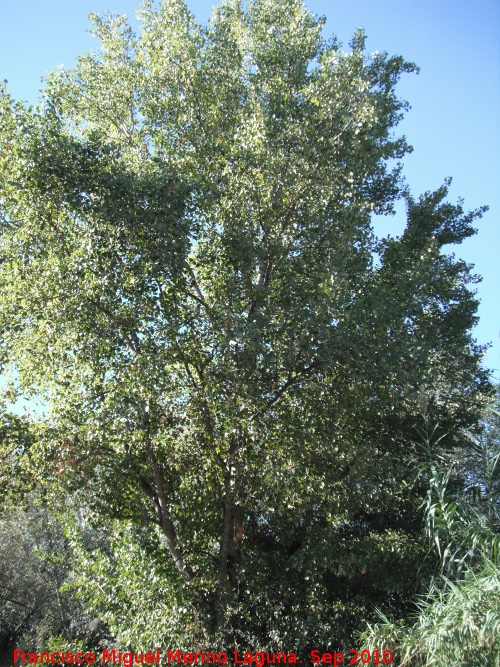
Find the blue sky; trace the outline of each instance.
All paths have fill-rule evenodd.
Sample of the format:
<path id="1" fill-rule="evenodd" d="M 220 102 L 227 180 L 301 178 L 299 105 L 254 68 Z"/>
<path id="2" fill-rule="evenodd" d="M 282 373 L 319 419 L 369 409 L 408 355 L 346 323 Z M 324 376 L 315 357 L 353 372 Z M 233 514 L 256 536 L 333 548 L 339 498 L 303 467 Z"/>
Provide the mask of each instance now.
<path id="1" fill-rule="evenodd" d="M 480 322 L 475 332 L 479 343 L 493 343 L 484 364 L 494 370 L 494 378 L 500 379 L 500 205 L 500 4 L 495 0 L 376 0 L 305 0 L 312 11 L 327 17 L 325 34 L 335 34 L 346 46 L 355 28 L 363 27 L 368 35 L 368 49 L 400 54 L 421 67 L 420 75 L 406 75 L 399 87 L 400 96 L 409 101 L 412 107 L 400 127 L 415 151 L 404 159 L 404 172 L 414 196 L 440 186 L 447 176 L 453 177 L 450 195 L 452 202 L 462 196 L 468 209 L 487 204 L 491 208 L 479 223 L 479 234 L 455 249 L 457 255 L 474 264 L 476 272 L 484 277 L 477 291 L 481 302 L 479 310 Z M 0 5 L 0 79 L 7 79 L 14 98 L 36 102 L 43 74 L 58 65 L 73 66 L 76 55 L 98 45 L 88 32 L 88 12 L 102 13 L 106 9 L 129 16 L 135 24 L 136 1 L 130 0 L 1 0 Z M 210 0 L 189 0 L 188 4 L 200 22 L 206 22 L 215 3 Z M 403 218 L 384 220 L 386 233 L 397 234 L 402 228 Z"/>

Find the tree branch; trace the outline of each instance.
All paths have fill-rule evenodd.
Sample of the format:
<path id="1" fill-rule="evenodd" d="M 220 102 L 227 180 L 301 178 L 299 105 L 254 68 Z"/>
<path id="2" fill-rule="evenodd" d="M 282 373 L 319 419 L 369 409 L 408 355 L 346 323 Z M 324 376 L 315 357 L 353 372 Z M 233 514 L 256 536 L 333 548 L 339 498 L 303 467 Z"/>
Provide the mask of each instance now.
<path id="1" fill-rule="evenodd" d="M 179 542 L 176 530 L 171 518 L 169 505 L 165 489 L 164 479 L 160 467 L 153 450 L 150 435 L 150 427 L 149 416 L 145 406 L 143 406 L 143 426 L 146 438 L 146 450 L 156 490 L 159 524 L 166 538 L 167 544 L 175 565 L 184 580 L 189 581 L 193 579 L 195 575 L 192 569 L 185 561 L 182 547 Z"/>

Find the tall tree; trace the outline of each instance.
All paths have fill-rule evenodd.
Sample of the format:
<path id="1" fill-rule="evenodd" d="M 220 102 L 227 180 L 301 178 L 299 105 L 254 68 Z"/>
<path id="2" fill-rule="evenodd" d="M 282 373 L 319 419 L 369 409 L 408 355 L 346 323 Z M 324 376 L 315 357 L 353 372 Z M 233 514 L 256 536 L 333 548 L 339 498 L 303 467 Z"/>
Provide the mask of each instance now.
<path id="1" fill-rule="evenodd" d="M 364 35 L 357 31 L 347 52 L 321 36 L 323 24 L 297 0 L 231 0 L 216 8 L 209 27 L 198 27 L 182 0 L 165 0 L 158 6 L 142 4 L 142 33 L 136 37 L 123 17 L 92 18 L 102 50 L 82 56 L 74 70 L 58 70 L 48 78 L 40 107 L 32 110 L 1 93 L 1 259 L 3 351 L 24 392 L 42 393 L 51 409 L 33 425 L 32 444 L 25 450 L 34 478 L 55 501 L 63 491 L 75 494 L 90 513 L 85 521 L 114 519 L 109 549 L 88 554 L 75 536 L 81 589 L 121 640 L 136 643 L 201 640 L 243 647 L 285 646 L 290 650 L 346 642 L 359 614 L 371 604 L 403 605 L 421 558 L 418 488 L 412 485 L 407 461 L 418 453 L 413 428 L 422 413 L 434 415 L 441 444 L 451 446 L 459 428 L 475 420 L 486 378 L 479 368 L 480 351 L 470 339 L 476 303 L 469 289 L 470 267 L 442 250 L 472 234 L 475 214 L 445 202 L 446 186 L 414 202 L 406 192 L 396 163 L 410 148 L 392 133 L 406 107 L 394 91 L 400 75 L 416 68 L 399 57 L 364 53 Z M 373 234 L 371 213 L 391 213 L 395 199 L 407 197 L 408 223 L 402 238 L 380 240 Z"/>

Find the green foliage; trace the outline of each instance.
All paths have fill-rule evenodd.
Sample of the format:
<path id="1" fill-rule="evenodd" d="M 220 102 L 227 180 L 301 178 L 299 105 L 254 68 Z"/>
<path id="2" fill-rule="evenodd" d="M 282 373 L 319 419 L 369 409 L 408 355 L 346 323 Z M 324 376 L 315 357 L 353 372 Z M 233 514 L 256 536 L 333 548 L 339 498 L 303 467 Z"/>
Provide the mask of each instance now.
<path id="1" fill-rule="evenodd" d="M 360 637 L 369 649 L 384 646 L 394 650 L 399 665 L 425 666 L 434 664 L 438 667 L 486 665 L 490 667 L 498 667 L 500 660 L 498 648 L 500 636 L 500 535 L 492 518 L 500 499 L 492 483 L 498 458 L 497 392 L 496 403 L 488 408 L 481 426 L 473 439 L 477 446 L 472 449 L 467 441 L 462 459 L 446 469 L 444 452 L 431 459 L 430 487 L 425 504 L 425 525 L 431 548 L 437 551 L 440 561 L 439 575 L 434 580 L 427 595 L 418 602 L 418 613 L 411 616 L 405 621 L 392 622 L 381 613 L 384 622 L 372 626 Z M 474 489 L 479 488 L 483 501 L 475 494 L 470 494 L 471 477 Z M 460 486 L 458 472 L 466 473 Z M 432 444 L 429 436 L 425 444 Z M 475 463 L 471 467 L 471 456 Z"/>
<path id="2" fill-rule="evenodd" d="M 464 566 L 477 559 L 479 554 L 492 559 L 496 562 L 499 556 L 500 535 L 491 529 L 482 519 L 481 515 L 467 503 L 451 497 L 447 490 L 451 468 L 443 478 L 435 467 L 432 472 L 431 485 L 426 502 L 426 531 L 431 542 L 433 541 L 439 555 L 441 563 L 441 570 L 448 575 L 458 576 Z"/>
<path id="3" fill-rule="evenodd" d="M 0 519 L 0 647 L 20 646 L 27 651 L 48 650 L 58 634 L 64 638 L 58 649 L 62 646 L 68 650 L 79 647 L 90 650 L 97 647 L 100 640 L 104 639 L 103 626 L 95 622 L 87 615 L 73 592 L 60 590 L 70 574 L 72 560 L 68 543 L 65 539 L 59 523 L 43 508 L 32 505 L 29 510 L 11 509 L 4 512 Z"/>
<path id="4" fill-rule="evenodd" d="M 441 564 L 441 571 L 448 576 L 457 577 L 464 567 L 471 567 L 479 555 L 496 562 L 499 556 L 500 538 L 498 531 L 498 511 L 500 500 L 497 465 L 500 457 L 500 445 L 498 435 L 498 387 L 485 410 L 481 423 L 473 433 L 465 433 L 461 448 L 454 451 L 452 456 L 439 446 L 439 438 L 435 438 L 437 427 L 431 429 L 427 419 L 421 432 L 424 442 L 427 460 L 421 467 L 421 471 L 426 474 L 430 482 L 426 500 L 424 501 L 426 534 L 430 542 L 437 551 Z"/>
<path id="5" fill-rule="evenodd" d="M 21 449 L 33 485 L 42 489 L 47 501 L 60 506 L 69 495 L 86 510 L 88 522 L 107 527 L 105 546 L 97 549 L 75 529 L 73 547 L 81 575 L 75 583 L 83 597 L 124 641 L 272 648 L 278 643 L 301 652 L 311 645 L 348 645 L 361 616 L 369 616 L 374 602 L 401 613 L 419 584 L 416 577 L 423 555 L 419 509 L 425 480 L 416 486 L 410 461 L 419 453 L 414 431 L 424 409 L 440 424 L 442 448 L 455 447 L 460 429 L 476 422 L 488 383 L 479 363 L 482 352 L 469 337 L 476 306 L 469 266 L 447 254 L 444 246 L 470 236 L 478 215 L 446 202 L 446 186 L 415 201 L 407 194 L 395 162 L 411 149 L 394 131 L 407 105 L 394 92 L 399 76 L 416 68 L 399 57 L 364 53 L 364 34 L 357 32 L 347 53 L 321 37 L 322 23 L 297 0 L 229 0 L 215 10 L 209 27 L 197 26 L 182 0 L 164 0 L 159 7 L 143 3 L 141 35 L 135 36 L 123 17 L 92 17 L 102 50 L 80 57 L 74 70 L 57 70 L 47 80 L 40 106 L 34 110 L 12 100 L 4 89 L 0 98 L 0 312 L 3 358 L 26 395 L 42 395 L 50 410 L 29 425 L 30 440 Z M 371 213 L 391 213 L 397 197 L 407 199 L 408 223 L 402 238 L 376 239 L 371 226 Z"/>
<path id="6" fill-rule="evenodd" d="M 408 627 L 400 623 L 390 623 L 387 619 L 383 625 L 371 627 L 364 636 L 366 647 L 380 650 L 380 646 L 390 648 L 394 653 L 396 663 L 401 667 L 408 665 L 415 667 L 433 665 L 437 667 L 474 667 L 479 664 L 488 667 L 499 667 L 498 643 L 500 638 L 500 569 L 497 562 L 484 561 L 478 572 L 469 571 L 467 577 L 457 584 L 445 579 L 443 588 L 432 592 L 419 603 L 419 613 L 414 624 Z"/>
<path id="7" fill-rule="evenodd" d="M 500 527 L 500 388 L 497 385 L 495 398 L 487 410 L 479 430 L 471 439 L 471 446 L 466 452 L 462 465 L 464 470 L 466 494 L 470 503 L 479 513 L 482 519 L 490 529 L 499 531 Z"/>
<path id="8" fill-rule="evenodd" d="M 174 566 L 165 547 L 161 542 L 160 534 L 131 523 L 117 522 L 102 522 L 99 527 L 79 527 L 72 521 L 65 526 L 72 547 L 73 571 L 72 578 L 66 584 L 66 589 L 79 591 L 85 607 L 97 610 L 101 619 L 112 629 L 116 645 L 140 647 L 145 650 L 164 645 L 165 637 L 169 638 L 171 645 L 191 652 L 194 643 L 203 641 L 203 627 L 198 618 L 198 611 L 187 586 L 176 579 Z"/>

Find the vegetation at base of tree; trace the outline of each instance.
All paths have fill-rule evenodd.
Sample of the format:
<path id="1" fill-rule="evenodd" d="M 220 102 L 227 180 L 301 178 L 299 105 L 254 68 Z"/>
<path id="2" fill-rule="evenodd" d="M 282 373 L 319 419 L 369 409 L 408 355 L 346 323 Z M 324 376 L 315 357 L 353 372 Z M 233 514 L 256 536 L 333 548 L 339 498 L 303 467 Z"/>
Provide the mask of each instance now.
<path id="1" fill-rule="evenodd" d="M 458 462 L 458 470 L 443 467 L 442 462 L 434 462 L 432 481 L 426 504 L 426 519 L 427 533 L 431 544 L 440 557 L 440 568 L 428 593 L 417 602 L 417 612 L 406 619 L 391 621 L 381 613 L 384 622 L 372 625 L 360 638 L 368 650 L 384 646 L 392 648 L 398 665 L 449 667 L 483 665 L 494 667 L 500 666 L 500 496 L 498 492 L 500 473 L 499 400 L 486 414 L 481 431 L 473 439 L 472 447 L 463 448 L 464 460 Z M 464 476 L 462 484 L 451 483 L 457 472 Z"/>
<path id="2" fill-rule="evenodd" d="M 448 251 L 469 236 L 485 208 L 470 213 L 446 200 L 448 183 L 418 199 L 411 196 L 397 163 L 411 148 L 395 129 L 408 105 L 395 94 L 399 77 L 417 69 L 399 56 L 366 53 L 364 34 L 357 30 L 348 49 L 322 37 L 323 20 L 312 15 L 300 0 L 231 0 L 214 9 L 210 26 L 198 26 L 182 0 L 164 0 L 158 7 L 147 1 L 141 7 L 142 32 L 137 37 L 122 16 L 92 17 L 101 49 L 80 57 L 74 70 L 57 70 L 47 78 L 40 105 L 34 109 L 12 99 L 4 86 L 0 96 L 0 360 L 13 379 L 5 395 L 43 398 L 44 410 L 21 419 L 5 413 L 0 474 L 6 497 L 17 506 L 35 496 L 60 517 L 65 530 L 66 586 L 76 590 L 86 611 L 104 621 L 115 641 L 141 651 L 160 646 L 285 650 L 304 656 L 313 648 L 351 648 L 357 632 L 376 619 L 377 607 L 390 618 L 407 618 L 416 596 L 429 588 L 442 554 L 430 552 L 422 530 L 427 494 L 435 478 L 431 463 L 456 454 L 464 459 L 464 475 L 478 475 L 464 438 L 475 436 L 491 388 L 470 330 L 476 322 L 473 269 Z M 398 198 L 406 202 L 407 225 L 401 237 L 375 236 L 372 214 L 392 214 Z"/>
<path id="3" fill-rule="evenodd" d="M 424 667 L 428 665 L 439 667 L 461 667 L 479 665 L 497 667 L 500 663 L 499 647 L 500 629 L 500 569 L 498 563 L 485 560 L 477 571 L 470 570 L 465 578 L 457 583 L 444 579 L 440 590 L 431 590 L 428 596 L 419 602 L 419 611 L 412 625 L 402 622 L 392 623 L 386 619 L 385 623 L 373 626 L 364 636 L 368 649 L 379 650 L 381 646 L 392 649 L 397 664 L 401 666 Z"/>
<path id="4" fill-rule="evenodd" d="M 35 651 L 60 650 L 61 646 L 68 650 L 91 650 L 102 641 L 111 639 L 103 623 L 88 614 L 76 596 L 74 590 L 62 589 L 71 575 L 72 565 L 71 553 L 60 522 L 41 506 L 35 504 L 28 508 L 12 507 L 3 511 L 0 517 L 0 662 L 4 663 L 3 654 L 10 665 L 13 654 L 6 649 L 22 647 L 23 651 Z"/>

